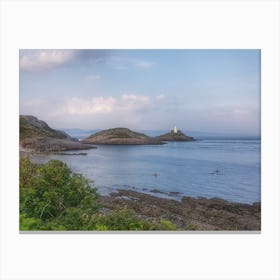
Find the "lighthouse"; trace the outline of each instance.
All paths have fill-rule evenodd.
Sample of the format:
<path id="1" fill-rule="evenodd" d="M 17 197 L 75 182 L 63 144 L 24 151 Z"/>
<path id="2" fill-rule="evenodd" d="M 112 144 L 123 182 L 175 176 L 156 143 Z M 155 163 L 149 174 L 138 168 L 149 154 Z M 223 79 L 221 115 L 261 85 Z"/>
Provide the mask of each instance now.
<path id="1" fill-rule="evenodd" d="M 173 131 L 176 135 L 177 131 L 177 129 L 175 125 Z"/>

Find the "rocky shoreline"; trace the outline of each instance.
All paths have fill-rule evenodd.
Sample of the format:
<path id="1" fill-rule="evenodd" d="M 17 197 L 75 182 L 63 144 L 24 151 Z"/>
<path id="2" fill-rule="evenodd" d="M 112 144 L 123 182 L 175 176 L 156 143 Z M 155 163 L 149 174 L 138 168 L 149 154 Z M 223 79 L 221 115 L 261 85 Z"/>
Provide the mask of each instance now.
<path id="1" fill-rule="evenodd" d="M 179 230 L 219 231 L 261 231 L 261 204 L 257 202 L 251 205 L 231 202 L 217 198 L 210 199 L 204 198 L 183 197 L 181 201 L 170 199 L 161 198 L 147 194 L 129 190 L 118 189 L 117 192 L 112 193 L 108 196 L 100 196 L 100 202 L 105 208 L 105 212 L 122 208 L 131 209 L 141 218 L 149 221 L 164 219 L 169 220 L 175 224 Z"/>
<path id="2" fill-rule="evenodd" d="M 84 144 L 77 141 L 74 141 L 66 139 L 59 139 L 43 137 L 34 137 L 32 138 L 27 138 L 21 141 L 20 145 L 21 143 L 22 148 L 39 153 L 61 153 L 65 151 L 82 150 L 95 149 L 96 147 L 89 145 Z"/>

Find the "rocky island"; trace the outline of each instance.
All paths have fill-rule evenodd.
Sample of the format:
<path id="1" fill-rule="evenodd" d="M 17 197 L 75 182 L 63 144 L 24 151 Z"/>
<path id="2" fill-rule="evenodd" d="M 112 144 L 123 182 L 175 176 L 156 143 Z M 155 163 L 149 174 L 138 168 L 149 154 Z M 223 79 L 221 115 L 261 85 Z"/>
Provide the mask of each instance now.
<path id="1" fill-rule="evenodd" d="M 22 155 L 26 152 L 46 153 L 53 152 L 60 152 L 70 150 L 80 150 L 91 149 L 95 147 L 93 147 L 79 142 L 78 139 L 73 138 L 65 132 L 51 128 L 47 123 L 33 116 L 29 115 L 20 115 L 20 148 Z"/>
<path id="2" fill-rule="evenodd" d="M 176 125 L 170 132 L 156 137 L 156 139 L 160 140 L 161 141 L 194 141 L 196 140 L 192 137 L 185 135 L 181 130 L 177 130 Z"/>
<path id="3" fill-rule="evenodd" d="M 127 128 L 113 128 L 111 129 L 103 130 L 92 135 L 82 140 L 82 143 L 91 144 L 114 145 L 152 145 L 163 144 L 165 143 L 156 138 L 153 138 L 141 133 L 135 132 Z"/>

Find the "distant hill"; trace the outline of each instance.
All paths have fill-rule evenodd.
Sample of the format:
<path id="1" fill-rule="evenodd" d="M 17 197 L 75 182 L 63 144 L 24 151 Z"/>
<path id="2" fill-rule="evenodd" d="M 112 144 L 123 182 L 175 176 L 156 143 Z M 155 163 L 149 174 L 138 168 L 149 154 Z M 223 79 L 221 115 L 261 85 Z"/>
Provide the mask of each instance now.
<path id="1" fill-rule="evenodd" d="M 160 140 L 161 141 L 194 141 L 196 140 L 192 137 L 186 135 L 180 130 L 179 130 L 176 132 L 173 131 L 175 130 L 172 130 L 169 132 L 156 137 L 156 139 Z"/>
<path id="2" fill-rule="evenodd" d="M 20 145 L 21 149 L 29 149 L 36 152 L 58 152 L 68 150 L 79 150 L 93 148 L 93 147 L 83 144 L 77 141 L 77 139 L 73 138 L 66 133 L 62 131 L 54 129 L 49 127 L 47 123 L 33 116 L 29 115 L 21 115 L 19 120 L 20 122 Z"/>
<path id="3" fill-rule="evenodd" d="M 92 135 L 91 135 L 83 140 L 81 141 L 84 143 L 94 144 L 117 145 L 142 145 L 161 144 L 165 144 L 159 140 L 155 138 L 150 137 L 142 133 L 134 132 L 127 128 L 111 128 L 113 129 L 103 130 Z"/>

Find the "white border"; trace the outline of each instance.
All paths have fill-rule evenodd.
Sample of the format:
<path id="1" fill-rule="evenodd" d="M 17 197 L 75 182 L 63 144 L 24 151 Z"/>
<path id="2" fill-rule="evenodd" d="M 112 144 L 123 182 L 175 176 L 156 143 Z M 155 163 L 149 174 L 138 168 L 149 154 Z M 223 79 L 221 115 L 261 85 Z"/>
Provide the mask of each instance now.
<path id="1" fill-rule="evenodd" d="M 279 204 L 279 91 L 279 2 L 266 0 L 254 1 L 198 1 L 102 1 L 7 1 L 1 1 L 1 164 L 1 275 L 1 279 L 195 279 L 280 279 L 279 236 Z M 131 235 L 127 234 L 113 235 L 70 235 L 64 234 L 52 235 L 40 234 L 36 235 L 19 234 L 18 227 L 18 87 L 18 48 L 186 48 L 190 49 L 203 48 L 253 48 L 262 50 L 262 233 L 241 235 L 232 234 L 154 235 Z"/>

